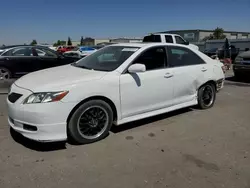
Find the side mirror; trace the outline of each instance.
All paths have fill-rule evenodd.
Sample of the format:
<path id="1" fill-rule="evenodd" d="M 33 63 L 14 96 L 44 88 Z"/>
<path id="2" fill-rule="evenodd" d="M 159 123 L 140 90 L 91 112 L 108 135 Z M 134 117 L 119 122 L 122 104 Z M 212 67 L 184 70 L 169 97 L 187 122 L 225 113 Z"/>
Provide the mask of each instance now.
<path id="1" fill-rule="evenodd" d="M 143 64 L 135 64 L 131 65 L 128 69 L 129 74 L 130 73 L 134 73 L 145 72 L 146 70 L 146 66 Z"/>

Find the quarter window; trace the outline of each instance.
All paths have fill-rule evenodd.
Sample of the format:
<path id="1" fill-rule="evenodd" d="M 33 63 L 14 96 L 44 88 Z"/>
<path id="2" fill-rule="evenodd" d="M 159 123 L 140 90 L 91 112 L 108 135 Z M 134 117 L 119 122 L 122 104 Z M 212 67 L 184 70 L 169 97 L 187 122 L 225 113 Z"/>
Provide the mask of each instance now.
<path id="1" fill-rule="evenodd" d="M 175 67 L 186 66 L 195 65 L 204 64 L 205 62 L 196 54 L 190 50 L 186 48 L 179 47 L 173 46 L 169 46 L 168 49 L 168 57 L 169 66 L 171 67 Z"/>
<path id="2" fill-rule="evenodd" d="M 151 70 L 160 69 L 165 67 L 166 61 L 166 55 L 165 48 L 161 47 L 155 47 L 157 48 L 152 48 L 142 53 L 133 63 L 134 64 L 138 63 L 139 64 L 144 64 L 146 67 L 146 71 Z"/>
<path id="3" fill-rule="evenodd" d="M 145 36 L 143 40 L 143 42 L 161 42 L 161 36 L 159 35 L 148 35 L 150 36 Z"/>
<path id="4" fill-rule="evenodd" d="M 34 52 L 35 57 L 36 56 L 43 57 L 57 57 L 57 55 L 53 52 L 51 50 L 44 48 L 36 48 Z"/>

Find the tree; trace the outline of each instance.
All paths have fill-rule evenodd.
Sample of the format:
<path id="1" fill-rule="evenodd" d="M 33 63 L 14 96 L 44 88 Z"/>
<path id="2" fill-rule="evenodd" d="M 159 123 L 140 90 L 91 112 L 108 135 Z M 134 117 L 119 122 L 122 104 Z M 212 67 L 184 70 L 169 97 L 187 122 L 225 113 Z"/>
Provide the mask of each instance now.
<path id="1" fill-rule="evenodd" d="M 224 29 L 217 27 L 213 32 L 213 34 L 209 34 L 211 35 L 205 37 L 202 39 L 203 41 L 217 39 L 225 39 L 226 37 L 224 34 Z"/>
<path id="2" fill-rule="evenodd" d="M 84 45 L 84 41 L 83 37 L 81 37 L 80 44 L 82 47 Z"/>
<path id="3" fill-rule="evenodd" d="M 29 44 L 32 45 L 37 45 L 37 41 L 35 40 L 34 40 Z"/>
<path id="4" fill-rule="evenodd" d="M 58 40 L 57 42 L 52 45 L 55 46 L 61 46 L 66 45 L 66 41 L 64 41 Z"/>
<path id="5" fill-rule="evenodd" d="M 67 45 L 69 46 L 73 45 L 72 44 L 70 37 L 68 37 Z"/>

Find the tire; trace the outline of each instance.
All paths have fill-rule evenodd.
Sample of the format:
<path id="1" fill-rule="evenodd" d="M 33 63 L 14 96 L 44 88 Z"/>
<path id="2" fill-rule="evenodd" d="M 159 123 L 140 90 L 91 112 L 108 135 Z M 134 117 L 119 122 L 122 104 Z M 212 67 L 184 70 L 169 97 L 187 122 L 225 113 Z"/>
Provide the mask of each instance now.
<path id="1" fill-rule="evenodd" d="M 211 83 L 207 83 L 200 87 L 200 89 L 198 91 L 198 107 L 201 109 L 206 109 L 211 108 L 214 104 L 216 97 L 216 92 L 215 85 Z M 211 99 L 208 103 L 208 99 L 206 100 L 204 100 L 204 98 L 208 98 L 204 96 L 206 95 L 210 96 Z M 204 92 L 209 92 L 207 91 L 211 91 L 211 94 L 208 94 Z"/>
<path id="2" fill-rule="evenodd" d="M 11 79 L 12 75 L 10 70 L 4 67 L 0 67 L 0 81 L 2 80 L 5 81 L 9 81 L 7 80 Z"/>
<path id="3" fill-rule="evenodd" d="M 68 125 L 68 136 L 69 140 L 70 140 L 77 144 L 87 144 L 95 142 L 100 140 L 108 136 L 109 132 L 110 129 L 113 123 L 113 113 L 111 108 L 110 105 L 105 102 L 101 100 L 90 100 L 80 106 L 79 107 L 73 114 L 70 119 Z M 95 136 L 87 135 L 95 132 L 100 129 L 101 129 L 99 133 Z M 107 117 L 103 119 L 100 119 L 104 117 Z"/>

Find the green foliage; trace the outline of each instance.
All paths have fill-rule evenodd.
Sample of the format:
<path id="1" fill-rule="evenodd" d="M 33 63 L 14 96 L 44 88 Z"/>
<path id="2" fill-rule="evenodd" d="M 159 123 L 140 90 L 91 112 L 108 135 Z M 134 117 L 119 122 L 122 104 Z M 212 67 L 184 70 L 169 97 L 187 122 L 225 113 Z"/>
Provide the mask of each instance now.
<path id="1" fill-rule="evenodd" d="M 213 34 L 211 34 L 208 36 L 203 38 L 202 40 L 204 41 L 209 40 L 224 39 L 227 37 L 222 33 L 224 33 L 224 29 L 217 27 L 213 32 Z"/>
<path id="2" fill-rule="evenodd" d="M 73 45 L 72 44 L 70 37 L 68 37 L 67 45 L 69 46 Z"/>
<path id="3" fill-rule="evenodd" d="M 84 41 L 83 37 L 81 37 L 80 44 L 82 47 L 84 45 Z"/>
<path id="4" fill-rule="evenodd" d="M 31 40 L 33 41 L 29 44 L 32 45 L 37 45 L 37 41 L 35 40 Z"/>
<path id="5" fill-rule="evenodd" d="M 57 42 L 53 44 L 54 47 L 59 46 L 61 46 L 66 45 L 66 41 L 64 41 L 58 40 Z"/>

